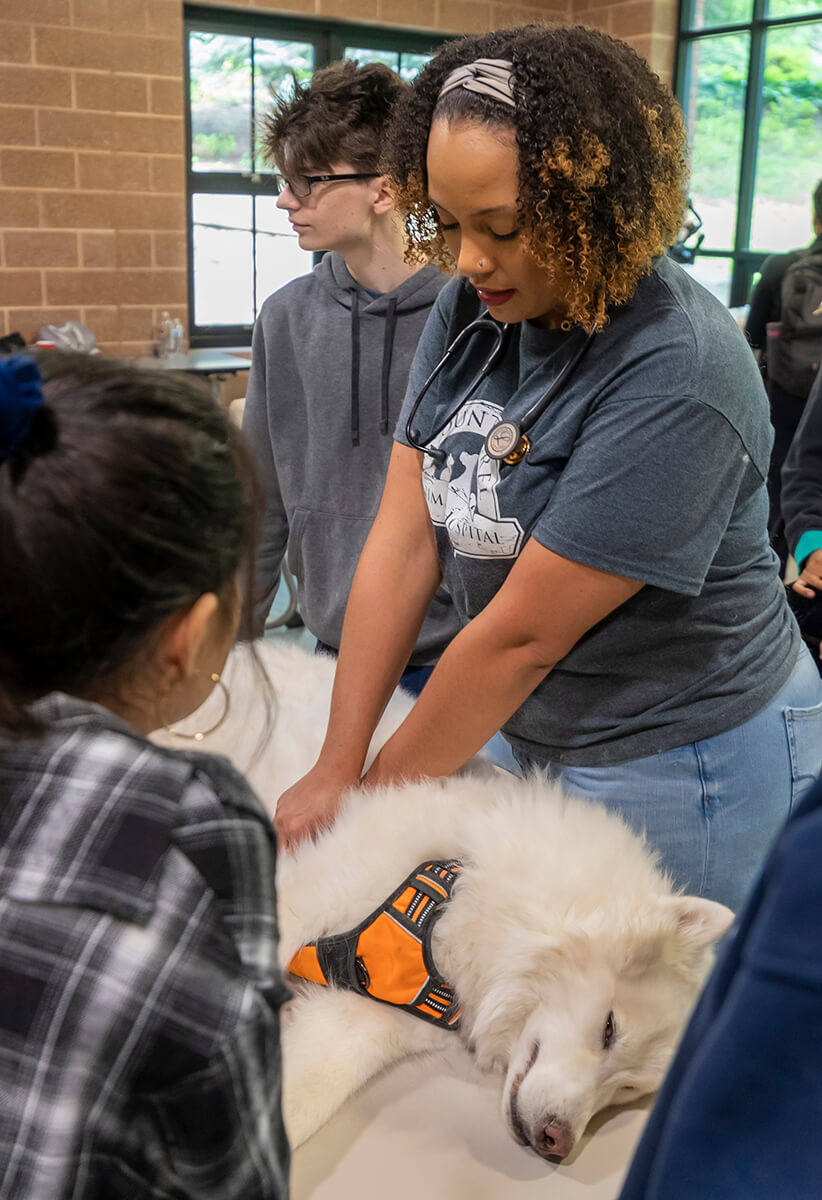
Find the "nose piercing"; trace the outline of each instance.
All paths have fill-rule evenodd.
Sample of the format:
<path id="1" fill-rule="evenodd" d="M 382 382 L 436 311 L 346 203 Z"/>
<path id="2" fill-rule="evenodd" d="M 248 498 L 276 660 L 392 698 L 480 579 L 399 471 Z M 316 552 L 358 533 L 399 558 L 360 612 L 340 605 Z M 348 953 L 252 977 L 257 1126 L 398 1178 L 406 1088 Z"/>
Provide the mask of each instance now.
<path id="1" fill-rule="evenodd" d="M 478 262 L 478 266 L 481 268 L 485 267 L 484 266 L 484 261 L 483 259 L 479 259 Z"/>

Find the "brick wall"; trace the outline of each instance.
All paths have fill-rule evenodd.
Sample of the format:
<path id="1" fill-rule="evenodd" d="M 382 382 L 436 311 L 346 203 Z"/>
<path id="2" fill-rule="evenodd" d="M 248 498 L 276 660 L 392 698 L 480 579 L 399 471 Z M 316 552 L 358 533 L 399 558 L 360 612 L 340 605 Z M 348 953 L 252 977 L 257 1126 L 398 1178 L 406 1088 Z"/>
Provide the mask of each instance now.
<path id="1" fill-rule="evenodd" d="M 186 318 L 185 202 L 181 0 L 4 0 L 0 7 L 0 329 L 33 338 L 41 325 L 76 319 L 94 331 L 101 347 L 125 354 L 147 351 L 162 309 Z M 292 0 L 285 4 L 249 2 L 244 7 L 456 32 L 474 32 L 528 21 L 569 19 L 601 27 L 627 39 L 664 75 L 672 53 L 675 0 L 629 0 L 605 5 L 598 0 L 536 0 L 529 6 L 497 0 Z"/>
<path id="2" fill-rule="evenodd" d="M 569 20 L 598 28 L 631 44 L 650 64 L 666 83 L 672 83 L 679 0 L 569 0 L 570 6 Z"/>
<path id="3" fill-rule="evenodd" d="M 102 346 L 130 352 L 146 348 L 160 309 L 170 307 L 184 316 L 186 299 L 184 209 L 182 58 L 182 8 L 176 0 L 14 0 L 0 6 L 0 155 L 0 225 L 3 231 L 0 264 L 0 322 L 6 331 L 18 330 L 29 339 L 42 324 L 77 319 L 93 330 Z"/>

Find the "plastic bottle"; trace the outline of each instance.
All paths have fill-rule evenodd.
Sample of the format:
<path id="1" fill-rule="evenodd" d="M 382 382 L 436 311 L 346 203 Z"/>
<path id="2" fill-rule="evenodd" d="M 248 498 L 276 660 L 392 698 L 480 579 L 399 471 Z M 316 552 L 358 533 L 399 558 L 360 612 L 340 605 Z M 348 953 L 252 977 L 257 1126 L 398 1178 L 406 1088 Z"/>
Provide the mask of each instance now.
<path id="1" fill-rule="evenodd" d="M 173 323 L 168 311 L 163 311 L 159 325 L 158 330 L 157 353 L 159 357 L 166 357 L 173 349 Z"/>
<path id="2" fill-rule="evenodd" d="M 172 323 L 171 334 L 171 341 L 172 353 L 179 354 L 185 353 L 185 332 L 182 322 L 179 318 L 175 318 Z"/>

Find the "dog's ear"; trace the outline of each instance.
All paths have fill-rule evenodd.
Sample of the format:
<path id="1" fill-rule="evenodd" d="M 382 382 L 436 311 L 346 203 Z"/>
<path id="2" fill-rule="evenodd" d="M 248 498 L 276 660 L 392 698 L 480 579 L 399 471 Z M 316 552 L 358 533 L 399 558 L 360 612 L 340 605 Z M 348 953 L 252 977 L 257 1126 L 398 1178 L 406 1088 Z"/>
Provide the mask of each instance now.
<path id="1" fill-rule="evenodd" d="M 729 927 L 735 916 L 730 909 L 721 903 L 691 895 L 666 898 L 662 903 L 674 923 L 677 934 L 684 946 L 695 951 L 701 950 L 716 943 Z"/>

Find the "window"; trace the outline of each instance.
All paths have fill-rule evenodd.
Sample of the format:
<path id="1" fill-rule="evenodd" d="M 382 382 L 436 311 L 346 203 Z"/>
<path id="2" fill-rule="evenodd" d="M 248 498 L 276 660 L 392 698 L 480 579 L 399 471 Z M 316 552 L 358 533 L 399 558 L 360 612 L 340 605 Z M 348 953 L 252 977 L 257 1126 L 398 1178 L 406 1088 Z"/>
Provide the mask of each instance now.
<path id="1" fill-rule="evenodd" d="M 292 71 L 302 82 L 319 67 L 342 58 L 384 62 L 410 82 L 442 41 L 439 37 L 339 23 L 221 13 L 213 9 L 190 6 L 185 9 L 185 66 L 188 89 L 186 125 L 190 345 L 194 346 L 249 346 L 255 318 L 265 298 L 288 281 L 311 270 L 314 256 L 300 248 L 283 212 L 276 208 L 270 170 L 261 157 L 257 131 L 272 94 L 292 87 Z"/>
<path id="2" fill-rule="evenodd" d="M 703 221 L 704 240 L 691 271 L 712 291 L 732 307 L 747 303 L 755 274 L 769 253 L 795 248 L 811 241 L 811 192 L 822 175 L 822 0 L 682 0 L 676 90 L 685 112 L 691 165 L 690 200 Z"/>

